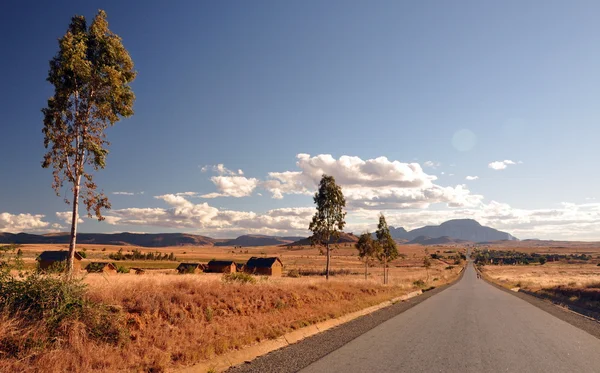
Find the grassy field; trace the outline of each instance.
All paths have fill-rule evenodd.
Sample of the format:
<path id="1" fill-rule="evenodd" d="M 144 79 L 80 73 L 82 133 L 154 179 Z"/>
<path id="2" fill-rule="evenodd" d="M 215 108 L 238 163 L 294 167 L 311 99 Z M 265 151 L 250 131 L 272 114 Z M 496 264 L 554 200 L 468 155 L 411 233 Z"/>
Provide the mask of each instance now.
<path id="1" fill-rule="evenodd" d="M 145 275 L 125 274 L 108 275 L 96 274 L 81 274 L 81 280 L 87 286 L 83 298 L 66 299 L 71 303 L 84 305 L 82 311 L 64 318 L 58 323 L 45 321 L 57 319 L 55 308 L 63 310 L 72 308 L 59 305 L 50 309 L 42 322 L 26 315 L 0 314 L 0 371 L 46 372 L 131 371 L 159 372 L 208 360 L 220 354 L 267 339 L 275 338 L 295 329 L 362 309 L 418 289 L 441 285 L 456 279 L 462 267 L 449 258 L 432 260 L 431 268 L 423 268 L 424 246 L 399 246 L 404 257 L 391 263 L 389 285 L 382 285 L 382 267 L 371 266 L 369 280 L 364 280 L 364 263 L 358 260 L 354 247 L 346 246 L 335 251 L 332 261 L 334 270 L 349 274 L 333 276 L 329 282 L 316 275 L 294 278 L 285 276 L 291 269 L 317 273 L 324 268 L 325 258 L 314 248 L 261 247 L 237 249 L 224 247 L 173 247 L 157 249 L 136 248 L 143 251 L 174 253 L 180 261 L 207 261 L 213 258 L 244 261 L 251 256 L 274 255 L 281 257 L 285 266 L 283 277 L 252 277 L 253 283 L 225 282 L 221 274 L 199 274 L 179 275 L 172 269 L 179 262 L 157 262 L 153 261 L 119 262 L 130 266 L 150 268 Z M 90 261 L 106 261 L 110 253 L 117 252 L 121 246 L 85 245 L 87 257 L 83 265 Z M 66 248 L 60 245 L 25 245 L 20 247 L 29 266 L 33 265 L 36 256 L 43 250 Z M 430 252 L 440 251 L 439 255 L 451 257 L 456 248 L 429 249 Z M 45 280 L 31 281 L 37 294 L 38 284 Z M 65 291 L 59 289 L 59 299 Z"/>

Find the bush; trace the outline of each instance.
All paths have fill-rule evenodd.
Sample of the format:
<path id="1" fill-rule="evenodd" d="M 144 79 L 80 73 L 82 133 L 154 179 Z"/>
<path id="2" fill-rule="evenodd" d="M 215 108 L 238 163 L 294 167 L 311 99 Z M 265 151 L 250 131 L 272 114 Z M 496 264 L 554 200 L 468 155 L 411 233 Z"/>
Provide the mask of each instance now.
<path id="1" fill-rule="evenodd" d="M 547 261 L 547 258 L 543 256 L 542 255 L 539 259 L 539 261 L 540 265 L 544 265 Z"/>
<path id="2" fill-rule="evenodd" d="M 301 277 L 301 276 L 300 272 L 296 269 L 289 270 L 287 276 L 289 277 L 296 278 Z"/>
<path id="3" fill-rule="evenodd" d="M 117 273 L 121 273 L 126 274 L 130 272 L 130 269 L 127 267 L 121 265 L 117 265 Z"/>
<path id="4" fill-rule="evenodd" d="M 0 345 L 14 356 L 29 355 L 32 348 L 39 348 L 61 342 L 68 338 L 72 326 L 78 323 L 84 325 L 87 337 L 97 341 L 118 345 L 124 342 L 128 336 L 127 330 L 121 326 L 121 315 L 119 310 L 108 306 L 90 301 L 86 296 L 86 285 L 79 280 L 69 280 L 59 277 L 42 275 L 38 273 L 24 274 L 22 278 L 17 278 L 3 271 L 0 275 L 0 314 L 9 315 L 24 328 L 35 325 L 42 333 L 34 344 L 25 335 L 21 338 L 0 339 Z"/>
<path id="5" fill-rule="evenodd" d="M 253 284 L 256 283 L 256 279 L 252 275 L 242 272 L 233 272 L 235 273 L 224 274 L 222 278 L 222 281 L 226 283 L 249 283 Z"/>
<path id="6" fill-rule="evenodd" d="M 444 268 L 447 270 L 453 270 L 451 269 L 456 268 L 452 265 L 450 265 Z"/>
<path id="7" fill-rule="evenodd" d="M 421 288 L 425 286 L 425 282 L 422 280 L 417 280 L 413 282 L 413 285 L 417 287 L 420 287 Z"/>
<path id="8" fill-rule="evenodd" d="M 586 288 L 597 289 L 595 288 L 600 289 L 600 282 L 593 282 L 595 283 L 591 283 L 587 285 L 586 284 Z"/>

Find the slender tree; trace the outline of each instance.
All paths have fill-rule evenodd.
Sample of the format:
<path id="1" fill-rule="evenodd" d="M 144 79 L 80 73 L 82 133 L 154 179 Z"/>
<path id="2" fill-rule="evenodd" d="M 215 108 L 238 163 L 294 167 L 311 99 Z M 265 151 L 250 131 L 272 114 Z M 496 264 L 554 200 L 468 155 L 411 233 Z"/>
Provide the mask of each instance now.
<path id="1" fill-rule="evenodd" d="M 426 281 L 428 282 L 429 280 L 429 276 L 428 272 L 430 267 L 431 267 L 431 261 L 429 256 L 427 255 L 426 255 L 423 260 L 423 265 L 426 269 L 427 277 Z"/>
<path id="2" fill-rule="evenodd" d="M 388 262 L 395 259 L 399 256 L 396 243 L 393 239 L 390 232 L 384 215 L 381 212 L 379 219 L 378 228 L 376 232 L 377 241 L 380 248 L 379 253 L 380 260 L 383 262 L 384 272 L 384 284 L 388 284 Z"/>
<path id="3" fill-rule="evenodd" d="M 368 265 L 369 261 L 373 259 L 377 255 L 377 250 L 379 246 L 376 241 L 374 241 L 370 232 L 366 232 L 360 236 L 358 241 L 355 246 L 359 253 L 359 257 L 364 260 L 365 264 L 365 280 L 369 279 L 368 278 Z"/>
<path id="4" fill-rule="evenodd" d="M 334 177 L 323 174 L 318 189 L 313 198 L 316 205 L 316 210 L 308 229 L 312 231 L 311 241 L 313 245 L 325 246 L 326 250 L 326 279 L 329 279 L 330 267 L 330 243 L 335 242 L 339 239 L 339 235 L 345 225 L 345 199 L 342 192 L 341 187 L 336 184 Z"/>
<path id="5" fill-rule="evenodd" d="M 94 212 L 99 221 L 104 219 L 100 210 L 111 207 L 107 197 L 102 193 L 97 192 L 97 186 L 93 180 L 93 175 L 86 170 L 86 165 L 96 171 L 105 168 L 108 142 L 104 131 L 124 117 L 133 115 L 134 94 L 130 86 L 136 75 L 131 57 L 123 45 L 120 37 L 109 30 L 106 14 L 103 10 L 99 10 L 91 25 L 87 26 L 85 17 L 79 16 L 73 17 L 66 33 L 59 41 L 59 49 L 55 57 L 50 60 L 50 67 L 47 79 L 54 87 L 54 95 L 48 100 L 47 107 L 42 110 L 44 117 L 44 146 L 48 150 L 43 159 L 42 168 L 53 168 L 53 187 L 59 197 L 64 181 L 71 185 L 72 201 L 65 197 L 65 202 L 72 205 L 71 234 L 66 272 L 71 276 L 73 269 L 73 261 L 76 245 L 79 200 L 81 197 L 90 218 Z"/>

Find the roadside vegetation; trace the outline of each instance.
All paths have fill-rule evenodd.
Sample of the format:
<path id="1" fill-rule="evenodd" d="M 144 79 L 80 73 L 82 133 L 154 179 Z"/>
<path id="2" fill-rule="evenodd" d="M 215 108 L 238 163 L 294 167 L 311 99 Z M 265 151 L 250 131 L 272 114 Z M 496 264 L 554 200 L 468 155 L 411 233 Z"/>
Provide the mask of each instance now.
<path id="1" fill-rule="evenodd" d="M 589 253 L 570 253 L 554 254 L 526 253 L 514 251 L 492 251 L 482 250 L 473 253 L 475 262 L 486 278 L 507 288 L 518 288 L 537 296 L 548 299 L 556 303 L 573 306 L 596 313 L 600 318 L 600 258 Z"/>

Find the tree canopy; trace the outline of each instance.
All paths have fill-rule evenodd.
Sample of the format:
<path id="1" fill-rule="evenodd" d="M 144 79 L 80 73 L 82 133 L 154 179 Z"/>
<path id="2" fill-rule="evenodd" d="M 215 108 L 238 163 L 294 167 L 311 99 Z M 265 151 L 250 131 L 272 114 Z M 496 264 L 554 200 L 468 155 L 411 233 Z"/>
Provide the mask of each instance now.
<path id="1" fill-rule="evenodd" d="M 396 259 L 399 255 L 396 243 L 392 237 L 387 223 L 384 215 L 381 212 L 379 219 L 378 227 L 376 233 L 377 241 L 380 247 L 379 253 L 380 259 L 384 264 L 384 283 L 388 283 L 388 272 L 387 265 L 389 261 Z"/>

